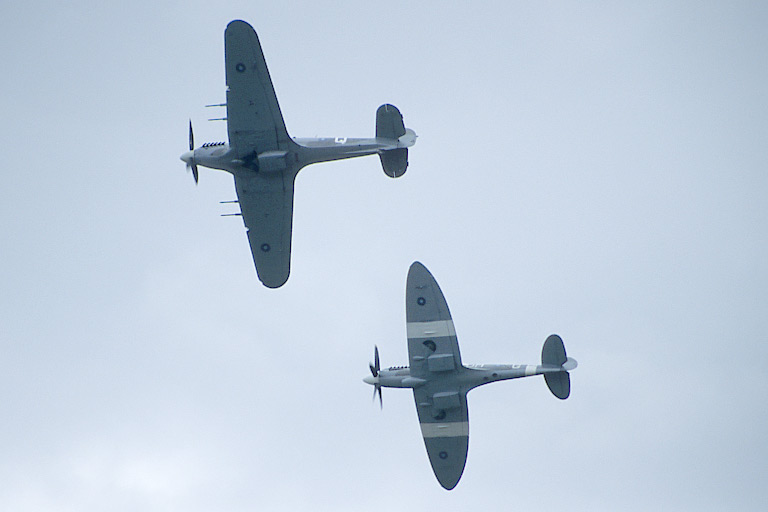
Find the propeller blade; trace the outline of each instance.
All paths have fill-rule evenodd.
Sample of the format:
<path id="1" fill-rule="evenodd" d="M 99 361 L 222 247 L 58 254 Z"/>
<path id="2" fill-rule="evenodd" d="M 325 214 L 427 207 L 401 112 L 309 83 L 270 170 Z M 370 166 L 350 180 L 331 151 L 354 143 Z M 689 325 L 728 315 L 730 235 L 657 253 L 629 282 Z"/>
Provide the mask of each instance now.
<path id="1" fill-rule="evenodd" d="M 378 350 L 378 348 L 375 344 L 374 351 L 374 363 L 369 363 L 369 368 L 374 379 L 375 379 L 379 376 L 380 368 L 380 360 Z M 375 401 L 377 393 L 378 395 L 380 404 L 380 408 L 384 409 L 383 408 L 382 387 L 378 380 L 375 380 L 372 383 L 374 384 L 374 388 L 372 400 Z"/>
<path id="2" fill-rule="evenodd" d="M 377 394 L 378 394 L 380 404 L 380 408 L 383 409 L 382 388 L 380 384 L 375 384 L 372 399 L 372 401 L 375 401 Z"/>
<path id="3" fill-rule="evenodd" d="M 373 377 L 377 377 L 380 369 L 380 364 L 378 350 L 377 346 L 375 346 L 374 360 L 373 364 L 369 363 L 369 368 Z"/>
<path id="4" fill-rule="evenodd" d="M 199 175 L 197 165 L 188 163 L 186 167 L 188 173 L 189 172 L 191 171 L 196 184 L 198 184 L 199 179 Z"/>
<path id="5" fill-rule="evenodd" d="M 199 175 L 197 165 L 194 159 L 194 153 L 192 153 L 192 158 L 185 160 L 183 154 L 182 158 L 187 164 L 187 172 L 191 171 L 196 184 L 199 182 Z M 190 118 L 189 123 L 189 148 L 190 152 L 194 151 L 194 139 L 192 123 Z"/>

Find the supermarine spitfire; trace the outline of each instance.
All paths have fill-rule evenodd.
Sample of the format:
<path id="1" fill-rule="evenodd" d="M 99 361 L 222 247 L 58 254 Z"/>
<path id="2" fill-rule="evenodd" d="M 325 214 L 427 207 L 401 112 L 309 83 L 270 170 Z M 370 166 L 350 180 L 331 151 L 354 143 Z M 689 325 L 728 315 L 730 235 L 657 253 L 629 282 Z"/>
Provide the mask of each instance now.
<path id="1" fill-rule="evenodd" d="M 296 175 L 303 167 L 315 163 L 378 154 L 384 171 L 389 177 L 396 178 L 405 173 L 408 163 L 408 148 L 416 142 L 416 133 L 404 127 L 402 116 L 396 107 L 386 104 L 379 107 L 376 114 L 376 138 L 330 138 L 294 139 L 288 135 L 257 35 L 251 26 L 244 21 L 236 20 L 228 24 L 225 32 L 226 96 L 226 116 L 229 143 L 207 143 L 195 149 L 191 121 L 189 128 L 189 151 L 180 156 L 198 182 L 198 166 L 223 170 L 233 174 L 239 204 L 259 279 L 267 288 L 281 287 L 289 278 L 294 184 Z"/>
<path id="2" fill-rule="evenodd" d="M 406 309 L 409 366 L 381 369 L 378 351 L 375 347 L 374 361 L 370 366 L 371 376 L 364 377 L 363 381 L 374 386 L 374 398 L 377 393 L 381 402 L 381 387 L 412 388 L 422 434 L 433 471 L 439 482 L 445 489 L 450 490 L 456 486 L 464 470 L 468 449 L 468 417 L 467 394 L 470 390 L 488 383 L 542 374 L 549 389 L 558 399 L 567 399 L 570 393 L 570 379 L 568 371 L 575 369 L 578 362 L 567 356 L 562 340 L 558 335 L 550 335 L 544 343 L 540 365 L 501 364 L 463 365 L 453 322 L 445 299 L 435 279 L 421 263 L 413 262 L 407 276 Z"/>

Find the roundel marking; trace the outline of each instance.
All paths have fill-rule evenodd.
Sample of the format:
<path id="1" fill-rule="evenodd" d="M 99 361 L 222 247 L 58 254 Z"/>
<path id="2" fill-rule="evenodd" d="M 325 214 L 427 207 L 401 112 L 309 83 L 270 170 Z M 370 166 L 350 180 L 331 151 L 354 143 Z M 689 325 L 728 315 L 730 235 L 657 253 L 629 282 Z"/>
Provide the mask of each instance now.
<path id="1" fill-rule="evenodd" d="M 439 455 L 440 459 L 446 459 L 448 457 L 448 453 L 446 451 L 442 451 L 438 453 L 440 454 Z"/>
<path id="2" fill-rule="evenodd" d="M 240 73 L 244 72 L 246 68 L 244 64 L 242 63 L 237 63 L 235 67 L 236 71 Z"/>
<path id="3" fill-rule="evenodd" d="M 417 300 L 417 304 L 421 306 L 425 305 L 426 303 L 426 299 L 423 297 L 418 297 Z"/>
<path id="4" fill-rule="evenodd" d="M 269 244 L 265 243 L 260 246 L 262 247 L 260 247 L 263 252 L 269 252 L 271 248 Z"/>

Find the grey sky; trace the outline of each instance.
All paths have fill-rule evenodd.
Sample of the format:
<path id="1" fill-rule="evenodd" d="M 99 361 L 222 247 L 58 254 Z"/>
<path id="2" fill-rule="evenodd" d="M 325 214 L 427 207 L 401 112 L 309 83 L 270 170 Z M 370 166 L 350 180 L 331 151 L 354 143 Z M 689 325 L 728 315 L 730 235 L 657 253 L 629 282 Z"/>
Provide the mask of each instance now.
<path id="1" fill-rule="evenodd" d="M 583 510 L 764 510 L 768 502 L 765 475 L 768 456 L 768 348 L 766 234 L 768 227 L 767 7 L 761 2 L 487 2 L 480 6 L 459 2 L 226 2 L 131 2 L 130 4 L 34 2 L 5 4 L 0 22 L 3 169 L 0 190 L 0 408 L 0 510 L 15 511 L 406 510 L 502 507 Z M 250 22 L 259 34 L 288 129 L 292 136 L 372 136 L 376 107 L 391 101 L 420 136 L 404 178 L 390 180 L 375 157 L 318 165 L 303 170 L 296 183 L 292 275 L 283 289 L 267 290 L 256 277 L 241 220 L 221 217 L 235 196 L 230 175 L 202 169 L 198 188 L 177 157 L 186 149 L 187 119 L 192 117 L 197 142 L 226 140 L 226 128 L 202 105 L 224 101 L 223 30 L 236 17 Z M 384 389 L 384 412 L 371 404 L 371 388 L 361 382 L 376 343 L 384 366 L 406 363 L 404 290 L 407 268 L 418 259 L 432 271 L 447 296 L 466 363 L 537 363 L 545 336 L 557 332 L 580 365 L 572 376 L 572 396 L 565 403 L 553 398 L 540 378 L 487 386 L 469 394 L 470 448 L 465 474 L 455 491 L 445 492 L 431 474 L 410 391 Z"/>

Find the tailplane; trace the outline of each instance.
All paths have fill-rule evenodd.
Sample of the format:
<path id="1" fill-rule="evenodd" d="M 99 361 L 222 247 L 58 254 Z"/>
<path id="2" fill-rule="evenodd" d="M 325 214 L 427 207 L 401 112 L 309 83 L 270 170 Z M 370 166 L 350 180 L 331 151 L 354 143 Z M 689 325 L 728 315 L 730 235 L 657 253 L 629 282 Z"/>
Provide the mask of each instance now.
<path id="1" fill-rule="evenodd" d="M 542 351 L 542 365 L 556 371 L 548 371 L 544 373 L 546 383 L 550 391 L 559 399 L 568 399 L 570 392 L 570 379 L 568 371 L 576 368 L 577 364 L 576 360 L 567 357 L 564 345 L 562 339 L 557 335 L 550 335 L 545 341 Z"/>
<path id="2" fill-rule="evenodd" d="M 409 132 L 413 135 L 410 138 L 415 139 L 415 134 L 410 130 L 406 130 L 401 113 L 394 105 L 388 104 L 384 104 L 378 108 L 376 116 L 376 138 L 389 139 L 396 141 L 400 144 L 400 139 Z M 399 147 L 395 149 L 382 150 L 379 154 L 383 170 L 389 176 L 395 178 L 401 176 L 406 172 L 408 164 L 408 151 L 407 147 Z M 411 141 L 408 145 L 412 145 Z"/>

